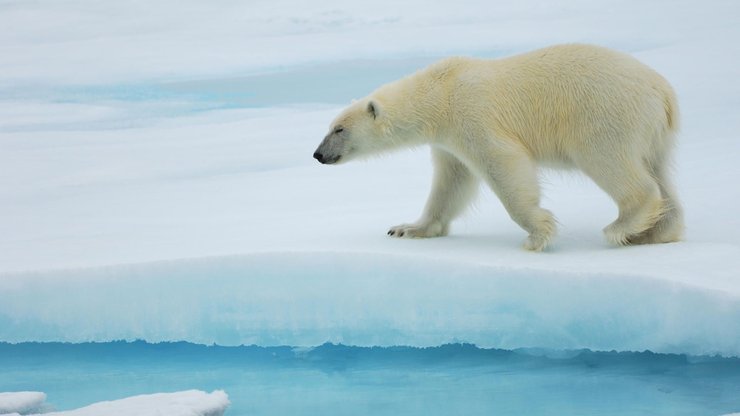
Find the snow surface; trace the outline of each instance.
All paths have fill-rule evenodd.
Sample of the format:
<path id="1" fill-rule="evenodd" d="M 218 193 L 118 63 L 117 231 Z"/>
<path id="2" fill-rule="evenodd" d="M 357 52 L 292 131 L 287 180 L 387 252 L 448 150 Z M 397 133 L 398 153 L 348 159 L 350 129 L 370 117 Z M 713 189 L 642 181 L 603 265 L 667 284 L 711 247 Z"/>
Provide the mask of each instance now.
<path id="1" fill-rule="evenodd" d="M 523 1 L 510 4 L 475 1 L 444 3 L 381 1 L 349 4 L 335 0 L 309 6 L 290 0 L 208 4 L 197 2 L 68 2 L 21 2 L 0 4 L 0 294 L 0 341 L 70 341 L 130 339 L 305 345 L 336 341 L 365 345 L 435 345 L 455 339 L 495 347 L 626 349 L 740 355 L 740 203 L 739 119 L 740 7 L 735 1 Z M 546 173 L 544 206 L 554 211 L 562 227 L 550 251 L 530 254 L 519 247 L 525 236 L 487 190 L 472 213 L 454 223 L 450 237 L 430 240 L 397 240 L 384 236 L 388 227 L 418 217 L 430 183 L 429 153 L 422 150 L 336 167 L 321 166 L 310 158 L 333 116 L 349 101 L 438 57 L 454 54 L 496 57 L 566 41 L 591 42 L 630 52 L 665 75 L 677 89 L 684 119 L 677 158 L 677 184 L 687 212 L 687 241 L 661 246 L 614 248 L 604 243 L 600 230 L 616 216 L 616 208 L 604 193 L 579 175 Z"/>
<path id="2" fill-rule="evenodd" d="M 35 392 L 25 391 L 23 392 L 0 392 L 0 415 L 11 414 L 25 414 L 35 412 L 41 410 L 46 399 L 46 395 L 41 392 Z"/>
<path id="3" fill-rule="evenodd" d="M 216 391 L 209 393 L 194 390 L 172 393 L 160 393 L 148 395 L 141 395 L 118 400 L 97 403 L 75 410 L 55 412 L 43 412 L 44 416 L 158 416 L 162 415 L 173 416 L 222 416 L 230 403 L 225 392 L 221 391 Z M 20 412 L 15 414 L 29 415 L 45 401 L 45 393 L 31 392 L 33 393 L 0 393 L 0 413 L 6 412 Z"/>

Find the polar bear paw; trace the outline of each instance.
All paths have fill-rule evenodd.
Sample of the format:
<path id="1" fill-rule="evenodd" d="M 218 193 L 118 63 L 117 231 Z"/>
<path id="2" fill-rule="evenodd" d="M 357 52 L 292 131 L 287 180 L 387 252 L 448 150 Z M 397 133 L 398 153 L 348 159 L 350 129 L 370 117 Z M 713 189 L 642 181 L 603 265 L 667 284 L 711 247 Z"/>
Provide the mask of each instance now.
<path id="1" fill-rule="evenodd" d="M 526 250 L 530 251 L 539 252 L 544 250 L 548 245 L 552 236 L 536 233 L 538 234 L 531 234 L 525 241 L 523 246 Z"/>
<path id="2" fill-rule="evenodd" d="M 534 213 L 532 217 L 531 226 L 532 230 L 529 235 L 524 244 L 524 248 L 527 250 L 536 252 L 543 251 L 548 245 L 555 234 L 556 234 L 557 222 L 551 213 L 547 210 L 539 208 Z"/>
<path id="3" fill-rule="evenodd" d="M 392 227 L 390 229 L 387 233 L 390 236 L 401 238 L 429 238 L 443 236 L 447 235 L 448 227 L 437 221 L 421 223 L 423 222 L 411 224 L 403 224 Z"/>

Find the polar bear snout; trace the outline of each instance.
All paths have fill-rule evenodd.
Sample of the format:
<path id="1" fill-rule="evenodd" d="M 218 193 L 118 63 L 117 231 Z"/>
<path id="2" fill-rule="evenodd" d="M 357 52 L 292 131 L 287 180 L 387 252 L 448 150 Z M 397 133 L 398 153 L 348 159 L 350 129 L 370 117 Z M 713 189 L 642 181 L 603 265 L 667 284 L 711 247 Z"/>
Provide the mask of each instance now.
<path id="1" fill-rule="evenodd" d="M 339 160 L 341 156 L 337 156 L 327 157 L 325 156 L 317 150 L 318 151 L 314 152 L 313 157 L 321 163 L 324 164 L 331 164 L 335 163 Z"/>
<path id="2" fill-rule="evenodd" d="M 324 138 L 324 139 L 313 154 L 314 158 L 323 164 L 333 164 L 338 162 L 342 156 L 343 145 L 340 138 L 338 138 L 336 133 L 331 133 Z"/>

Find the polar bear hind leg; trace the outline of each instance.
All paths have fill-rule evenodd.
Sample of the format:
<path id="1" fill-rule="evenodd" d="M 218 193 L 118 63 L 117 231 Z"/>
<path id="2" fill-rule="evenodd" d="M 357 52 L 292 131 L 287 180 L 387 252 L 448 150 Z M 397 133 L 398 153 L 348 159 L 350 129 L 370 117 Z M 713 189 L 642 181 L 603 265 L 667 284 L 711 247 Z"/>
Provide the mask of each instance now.
<path id="1" fill-rule="evenodd" d="M 659 157 L 648 164 L 648 169 L 658 184 L 664 205 L 662 214 L 657 221 L 654 226 L 637 236 L 630 239 L 631 243 L 638 244 L 650 244 L 675 242 L 681 240 L 684 231 L 683 212 L 674 187 L 670 178 L 670 168 L 665 155 L 661 154 Z"/>
<path id="2" fill-rule="evenodd" d="M 666 211 L 666 205 L 661 194 L 660 186 L 639 157 L 592 157 L 585 163 L 579 163 L 579 167 L 603 190 L 618 204 L 619 213 L 618 218 L 603 230 L 608 241 L 617 245 L 626 245 L 638 243 L 642 239 L 645 232 L 653 228 Z"/>

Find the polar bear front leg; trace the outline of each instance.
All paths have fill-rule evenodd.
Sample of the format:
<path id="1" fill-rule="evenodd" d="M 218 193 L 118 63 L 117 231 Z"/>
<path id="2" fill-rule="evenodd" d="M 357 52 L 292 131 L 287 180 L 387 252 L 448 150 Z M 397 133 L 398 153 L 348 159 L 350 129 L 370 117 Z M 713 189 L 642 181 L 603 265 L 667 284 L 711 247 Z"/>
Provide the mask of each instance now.
<path id="1" fill-rule="evenodd" d="M 420 219 L 414 223 L 394 226 L 387 233 L 391 236 L 405 238 L 427 238 L 447 235 L 449 231 L 449 223 L 466 209 L 478 191 L 478 180 L 467 167 L 458 159 L 447 151 L 433 147 L 432 156 L 434 171 L 433 185 L 423 213 Z"/>

